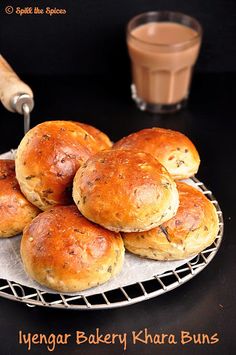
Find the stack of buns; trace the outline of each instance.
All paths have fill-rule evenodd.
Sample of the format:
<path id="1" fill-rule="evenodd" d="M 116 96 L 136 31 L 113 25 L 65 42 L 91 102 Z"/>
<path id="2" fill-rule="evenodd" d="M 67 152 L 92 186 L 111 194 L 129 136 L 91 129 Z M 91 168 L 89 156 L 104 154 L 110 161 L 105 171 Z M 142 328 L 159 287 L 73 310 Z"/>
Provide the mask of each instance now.
<path id="1" fill-rule="evenodd" d="M 3 198 L 0 194 L 0 208 L 4 213 L 6 223 L 0 226 L 0 236 L 11 236 L 23 230 L 21 245 L 21 255 L 25 270 L 37 282 L 52 289 L 63 292 L 75 292 L 98 285 L 107 281 L 122 269 L 125 248 L 130 252 L 142 257 L 158 260 L 178 260 L 193 256 L 212 244 L 218 233 L 218 217 L 214 206 L 198 189 L 177 180 L 192 177 L 198 170 L 200 162 L 198 153 L 192 142 L 180 132 L 159 128 L 145 129 L 123 138 L 113 145 L 108 137 L 96 128 L 83 123 L 67 121 L 49 121 L 40 124 L 29 131 L 22 140 L 17 151 L 15 184 L 18 196 L 13 199 L 22 201 L 21 218 L 17 216 L 15 225 L 10 216 L 10 206 L 7 212 L 4 203 L 12 194 L 10 187 Z M 0 184 L 5 181 L 0 174 Z"/>

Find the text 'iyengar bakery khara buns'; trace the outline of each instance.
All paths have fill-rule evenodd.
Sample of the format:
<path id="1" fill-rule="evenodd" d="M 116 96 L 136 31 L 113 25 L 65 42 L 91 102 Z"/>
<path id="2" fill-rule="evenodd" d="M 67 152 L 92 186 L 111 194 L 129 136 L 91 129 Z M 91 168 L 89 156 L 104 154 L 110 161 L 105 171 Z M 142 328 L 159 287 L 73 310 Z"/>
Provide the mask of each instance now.
<path id="1" fill-rule="evenodd" d="M 15 172 L 15 162 L 12 160 L 0 160 L 0 238 L 15 236 L 23 231 L 24 227 L 36 217 L 40 210 L 26 200 L 25 196 L 21 193 L 20 188 L 16 179 Z"/>
<path id="2" fill-rule="evenodd" d="M 36 281 L 41 284 L 52 289 L 62 292 L 75 292 L 99 285 L 107 281 L 121 270 L 123 264 L 124 254 L 124 248 L 123 241 L 119 233 L 115 233 L 107 230 L 89 221 L 81 215 L 76 206 L 55 206 L 36 217 L 29 226 L 24 229 L 21 245 L 21 255 L 26 272 Z"/>
<path id="3" fill-rule="evenodd" d="M 192 176 L 197 173 L 199 167 L 200 161 L 199 155 L 194 145 L 186 136 L 179 132 L 167 129 L 159 128 L 148 128 L 131 134 L 128 136 L 121 139 L 113 145 L 113 149 L 133 149 L 149 153 L 155 157 L 168 171 L 174 179 L 184 179 Z"/>
<path id="4" fill-rule="evenodd" d="M 152 259 L 159 260 L 175 260 L 188 258 L 197 254 L 213 243 L 217 235 L 219 227 L 218 217 L 214 205 L 199 191 L 195 188 L 184 183 L 177 183 L 180 201 L 177 213 L 174 217 L 160 226 L 149 231 L 141 233 L 122 233 L 126 249 L 135 254 Z"/>
<path id="5" fill-rule="evenodd" d="M 157 226 L 174 216 L 177 210 L 179 201 L 178 194 L 175 182 L 165 168 L 151 155 L 143 152 L 138 152 L 126 150 L 106 150 L 98 153 L 91 157 L 80 168 L 76 174 L 73 185 L 73 198 L 78 208 L 85 217 L 94 222 L 112 231 L 123 231 L 127 232 L 148 230 Z"/>
<path id="6" fill-rule="evenodd" d="M 90 156 L 100 150 L 100 144 L 90 134 L 77 124 L 69 121 L 49 121 L 40 124 L 33 128 L 25 135 L 20 144 L 17 151 L 16 162 L 16 176 L 22 191 L 29 201 L 41 209 L 45 210 L 56 204 L 67 205 L 72 202 L 71 193 L 73 178 L 80 165 L 84 163 Z"/>

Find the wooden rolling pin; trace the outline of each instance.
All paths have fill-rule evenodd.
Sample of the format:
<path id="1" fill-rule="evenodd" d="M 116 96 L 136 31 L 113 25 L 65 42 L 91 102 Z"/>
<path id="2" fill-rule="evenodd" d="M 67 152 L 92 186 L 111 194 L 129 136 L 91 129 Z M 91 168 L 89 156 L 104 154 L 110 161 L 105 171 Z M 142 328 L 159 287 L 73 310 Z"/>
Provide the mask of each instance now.
<path id="1" fill-rule="evenodd" d="M 30 87 L 21 80 L 3 57 L 4 56 L 0 55 L 0 99 L 2 103 L 6 109 L 12 112 L 16 112 L 24 115 L 24 124 L 25 134 L 29 130 L 30 126 L 30 113 L 33 109 L 34 105 L 33 93 Z"/>

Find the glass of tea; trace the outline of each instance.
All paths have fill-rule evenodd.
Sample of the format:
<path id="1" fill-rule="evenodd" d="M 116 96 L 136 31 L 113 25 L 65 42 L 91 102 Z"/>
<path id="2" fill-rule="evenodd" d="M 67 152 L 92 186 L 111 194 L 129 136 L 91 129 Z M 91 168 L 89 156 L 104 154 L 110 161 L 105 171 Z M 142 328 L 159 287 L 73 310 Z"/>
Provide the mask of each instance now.
<path id="1" fill-rule="evenodd" d="M 186 102 L 189 94 L 192 72 L 198 56 L 201 43 L 202 33 L 202 27 L 196 19 L 184 14 L 173 12 L 166 11 L 162 12 L 149 12 L 138 15 L 130 20 L 127 27 L 127 43 L 129 55 L 131 60 L 132 74 L 132 83 L 131 87 L 132 97 L 140 109 L 155 113 L 167 113 L 179 110 Z"/>

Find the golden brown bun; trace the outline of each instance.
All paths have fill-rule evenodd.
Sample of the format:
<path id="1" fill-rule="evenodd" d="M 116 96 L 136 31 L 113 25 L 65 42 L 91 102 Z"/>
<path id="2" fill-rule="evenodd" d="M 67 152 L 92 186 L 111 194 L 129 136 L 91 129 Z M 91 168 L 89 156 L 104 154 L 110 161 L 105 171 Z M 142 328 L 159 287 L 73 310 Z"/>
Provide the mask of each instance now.
<path id="1" fill-rule="evenodd" d="M 93 154 L 99 150 L 99 145 L 89 133 L 75 123 L 67 121 L 49 121 L 40 124 L 33 128 L 25 135 L 20 144 L 17 151 L 16 162 L 16 176 L 22 191 L 29 201 L 41 209 L 45 210 L 56 204 L 66 205 L 72 203 L 71 192 L 73 178 L 80 165 L 88 159 Z"/>
<path id="2" fill-rule="evenodd" d="M 202 193 L 193 187 L 183 183 L 177 183 L 179 194 L 180 202 L 177 214 L 173 218 L 166 222 L 160 227 L 151 230 L 144 233 L 125 233 L 122 235 L 124 240 L 125 246 L 131 252 L 147 258 L 159 260 L 173 260 L 184 259 L 193 256 L 212 244 L 217 235 L 219 227 L 218 217 L 214 206 Z"/>
<path id="3" fill-rule="evenodd" d="M 73 198 L 78 208 L 84 216 L 110 230 L 117 231 L 126 231 L 126 232 L 147 230 L 160 224 L 174 216 L 178 207 L 178 194 L 175 182 L 163 166 L 153 157 L 148 153 L 123 150 L 107 150 L 98 153 L 90 158 L 78 171 L 74 179 L 73 190 Z"/>
<path id="4" fill-rule="evenodd" d="M 155 128 L 146 129 L 133 133 L 117 142 L 113 145 L 113 149 L 133 149 L 146 152 L 151 154 L 159 160 L 160 162 L 168 171 L 172 175 L 174 179 L 182 179 L 190 177 L 197 173 L 199 167 L 200 161 L 199 155 L 194 145 L 186 136 L 179 132 L 167 129 L 159 128 Z"/>
<path id="5" fill-rule="evenodd" d="M 17 181 L 15 175 L 15 164 L 14 160 L 0 160 L 0 238 L 9 237 L 14 236 L 22 232 L 24 228 L 40 211 L 34 206 L 29 202 L 26 199 L 21 192 Z"/>
<path id="6" fill-rule="evenodd" d="M 78 122 L 74 122 L 76 123 L 86 131 L 97 141 L 99 148 L 99 150 L 103 150 L 108 149 L 111 147 L 112 147 L 112 143 L 109 138 L 106 134 L 95 127 L 84 123 Z"/>
<path id="7" fill-rule="evenodd" d="M 108 231 L 103 228 L 92 223 L 83 217 L 75 206 L 56 206 L 42 213 L 36 218 L 32 222 L 24 231 L 21 243 L 21 255 L 25 270 L 32 278 L 42 285 L 61 292 L 75 292 L 96 286 L 105 282 L 118 273 L 122 268 L 124 256 L 124 248 L 123 241 L 120 234 Z"/>

